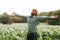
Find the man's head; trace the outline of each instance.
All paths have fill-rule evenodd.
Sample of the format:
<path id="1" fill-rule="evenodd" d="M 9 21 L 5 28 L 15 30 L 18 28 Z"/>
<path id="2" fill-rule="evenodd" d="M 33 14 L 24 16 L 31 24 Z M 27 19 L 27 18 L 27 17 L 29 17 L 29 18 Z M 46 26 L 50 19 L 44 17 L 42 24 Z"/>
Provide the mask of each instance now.
<path id="1" fill-rule="evenodd" d="M 31 13 L 31 16 L 37 16 L 38 12 L 36 9 L 33 9 Z"/>

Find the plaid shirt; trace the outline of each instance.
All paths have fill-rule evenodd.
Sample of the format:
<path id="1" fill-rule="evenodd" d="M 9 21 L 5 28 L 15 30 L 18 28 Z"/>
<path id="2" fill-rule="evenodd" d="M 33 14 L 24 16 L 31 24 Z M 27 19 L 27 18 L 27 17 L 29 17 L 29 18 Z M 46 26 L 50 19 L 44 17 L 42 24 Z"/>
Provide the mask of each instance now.
<path id="1" fill-rule="evenodd" d="M 48 17 L 48 19 L 52 17 L 46 16 L 33 16 L 32 18 L 29 16 L 19 16 L 22 17 L 27 18 L 27 22 L 28 28 L 28 32 L 34 32 L 32 33 L 37 32 L 37 26 L 39 23 L 40 19 L 47 19 Z"/>
<path id="2" fill-rule="evenodd" d="M 38 20 L 42 18 L 38 16 L 34 16 L 31 18 L 32 17 L 27 17 L 28 28 L 28 32 L 34 32 L 32 33 L 37 32 L 37 26 L 39 23 L 39 21 Z"/>
<path id="3" fill-rule="evenodd" d="M 52 17 L 46 16 L 34 16 L 31 18 L 32 17 L 27 17 L 28 28 L 28 32 L 34 32 L 32 33 L 37 32 L 37 26 L 39 23 L 40 19 L 48 19 Z"/>

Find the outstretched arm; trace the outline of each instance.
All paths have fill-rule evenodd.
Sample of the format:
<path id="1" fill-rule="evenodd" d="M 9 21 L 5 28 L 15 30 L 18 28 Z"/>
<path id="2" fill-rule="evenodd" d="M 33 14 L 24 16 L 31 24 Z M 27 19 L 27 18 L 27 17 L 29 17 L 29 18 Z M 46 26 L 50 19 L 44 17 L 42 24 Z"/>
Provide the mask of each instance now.
<path id="1" fill-rule="evenodd" d="M 18 16 L 25 19 L 28 17 L 26 16 L 24 16 L 16 14 L 16 16 Z"/>
<path id="2" fill-rule="evenodd" d="M 37 16 L 36 18 L 38 21 L 42 19 L 45 20 L 50 19 L 52 17 L 50 16 Z"/>

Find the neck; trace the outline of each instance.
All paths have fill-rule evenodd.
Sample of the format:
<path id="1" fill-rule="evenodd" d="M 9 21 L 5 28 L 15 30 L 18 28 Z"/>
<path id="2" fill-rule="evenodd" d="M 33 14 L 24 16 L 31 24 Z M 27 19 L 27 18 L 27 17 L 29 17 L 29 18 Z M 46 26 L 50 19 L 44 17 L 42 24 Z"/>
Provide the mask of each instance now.
<path id="1" fill-rule="evenodd" d="M 29 17 L 34 18 L 32 17 L 37 15 L 32 15 Z"/>

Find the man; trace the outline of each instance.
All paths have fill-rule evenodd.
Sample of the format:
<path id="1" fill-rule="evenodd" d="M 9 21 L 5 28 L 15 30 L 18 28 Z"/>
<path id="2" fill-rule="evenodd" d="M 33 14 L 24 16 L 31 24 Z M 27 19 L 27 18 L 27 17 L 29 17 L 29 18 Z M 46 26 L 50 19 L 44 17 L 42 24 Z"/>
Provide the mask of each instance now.
<path id="1" fill-rule="evenodd" d="M 37 31 L 37 25 L 40 23 L 38 21 L 43 18 L 47 19 L 46 18 L 48 17 L 44 17 L 38 16 L 38 11 L 35 9 L 33 9 L 31 13 L 31 16 L 26 16 L 28 17 L 23 16 L 19 16 L 22 17 L 27 18 L 28 31 L 27 36 L 27 40 L 37 40 L 38 37 L 37 34 L 38 36 Z"/>
<path id="2" fill-rule="evenodd" d="M 31 16 L 29 17 L 27 17 L 28 28 L 27 39 L 28 40 L 37 40 L 37 27 L 38 21 L 35 19 L 37 19 L 36 16 L 38 15 L 38 11 L 35 9 L 33 9 L 31 13 Z"/>

